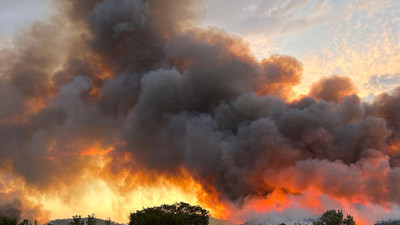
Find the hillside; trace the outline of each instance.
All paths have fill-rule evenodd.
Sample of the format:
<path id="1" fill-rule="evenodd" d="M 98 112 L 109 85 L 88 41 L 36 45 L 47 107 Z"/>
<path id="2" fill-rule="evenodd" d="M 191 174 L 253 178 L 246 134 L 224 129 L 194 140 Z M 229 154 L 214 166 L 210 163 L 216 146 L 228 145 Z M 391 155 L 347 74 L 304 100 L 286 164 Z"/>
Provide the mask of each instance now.
<path id="1" fill-rule="evenodd" d="M 58 219 L 49 221 L 46 223 L 42 225 L 46 225 L 49 224 L 56 225 L 67 225 L 74 220 L 71 218 L 66 218 L 64 219 Z M 96 219 L 96 225 L 106 225 L 105 220 L 97 218 Z M 123 225 L 123 224 L 112 221 L 111 220 L 111 225 Z M 86 222 L 87 220 L 87 216 L 86 218 L 81 218 Z"/>
<path id="2" fill-rule="evenodd" d="M 51 224 L 54 225 L 69 225 L 67 224 L 73 221 L 72 218 L 66 218 L 64 219 L 58 219 L 49 221 L 43 225 Z M 232 223 L 228 221 L 215 219 L 215 218 L 210 217 L 209 224 L 210 225 L 232 225 Z M 106 225 L 105 222 L 105 220 L 97 218 L 96 219 L 96 225 Z M 112 220 L 111 225 L 123 225 L 122 223 L 118 223 L 113 221 Z M 87 220 L 87 216 L 86 218 L 81 218 L 86 222 Z"/>
<path id="3" fill-rule="evenodd" d="M 235 224 L 230 221 L 225 220 L 221 220 L 211 217 L 210 217 L 209 221 L 209 225 L 230 225 Z"/>
<path id="4" fill-rule="evenodd" d="M 400 225 L 400 220 L 391 220 L 387 221 L 381 221 L 376 223 L 375 225 Z"/>

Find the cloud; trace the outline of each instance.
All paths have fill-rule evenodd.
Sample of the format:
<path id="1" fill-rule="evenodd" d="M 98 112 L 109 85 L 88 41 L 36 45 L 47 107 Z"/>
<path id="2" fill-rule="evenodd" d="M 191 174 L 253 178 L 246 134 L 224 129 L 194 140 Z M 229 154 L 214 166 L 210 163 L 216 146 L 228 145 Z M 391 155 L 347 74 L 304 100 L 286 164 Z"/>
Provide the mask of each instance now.
<path id="1" fill-rule="evenodd" d="M 215 24 L 224 27 L 232 32 L 242 34 L 262 33 L 267 36 L 277 34 L 279 33 L 292 32 L 297 29 L 305 28 L 319 20 L 317 14 L 323 14 L 318 11 L 323 10 L 324 1 L 315 3 L 308 0 L 303 0 L 301 1 L 253 1 L 244 3 L 242 2 L 230 2 L 218 3 L 220 6 L 228 4 L 233 5 L 233 11 L 228 15 L 226 15 L 232 19 L 227 19 L 219 13 L 221 8 L 210 2 L 206 2 L 210 7 L 207 15 L 210 19 L 206 17 L 203 24 Z"/>
<path id="2" fill-rule="evenodd" d="M 356 3 L 346 6 L 350 9 L 356 10 L 350 14 L 338 23 L 332 25 L 327 32 L 327 36 L 332 38 L 322 47 L 304 54 L 300 58 L 306 66 L 304 68 L 304 78 L 302 84 L 297 87 L 296 91 L 303 93 L 309 88 L 308 84 L 316 81 L 318 77 L 338 74 L 350 77 L 356 87 L 359 91 L 360 96 L 365 97 L 372 94 L 376 94 L 384 90 L 389 90 L 391 87 L 385 86 L 389 89 L 383 89 L 382 85 L 372 81 L 378 79 L 382 76 L 382 81 L 389 75 L 394 75 L 400 73 L 395 63 L 400 59 L 397 32 L 400 28 L 398 21 L 390 19 L 396 16 L 395 8 L 397 3 L 392 1 L 388 1 L 380 4 L 372 3 L 360 6 Z"/>
<path id="3" fill-rule="evenodd" d="M 386 92 L 393 90 L 400 82 L 400 74 L 385 74 L 383 75 L 373 75 L 369 78 L 368 82 L 362 86 L 371 93 L 375 93 Z"/>

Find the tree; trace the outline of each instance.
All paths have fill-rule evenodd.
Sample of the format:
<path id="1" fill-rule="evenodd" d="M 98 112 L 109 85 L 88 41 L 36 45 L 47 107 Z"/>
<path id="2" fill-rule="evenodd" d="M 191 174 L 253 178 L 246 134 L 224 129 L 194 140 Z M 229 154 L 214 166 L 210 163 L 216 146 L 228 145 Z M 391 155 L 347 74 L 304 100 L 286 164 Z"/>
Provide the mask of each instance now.
<path id="1" fill-rule="evenodd" d="M 112 221 L 111 223 L 111 219 L 109 216 L 106 221 L 105 219 L 105 225 L 111 225 Z"/>
<path id="2" fill-rule="evenodd" d="M 86 222 L 87 225 L 96 225 L 97 221 L 96 223 L 96 220 L 94 212 L 92 215 L 88 215 L 88 218 Z"/>
<path id="3" fill-rule="evenodd" d="M 31 225 L 32 224 L 28 219 L 25 219 L 20 223 L 17 225 Z"/>
<path id="4" fill-rule="evenodd" d="M 182 203 L 176 203 L 172 205 L 167 205 L 165 204 L 157 207 L 147 208 L 140 210 L 136 211 L 136 213 L 131 213 L 129 225 L 208 225 L 209 221 L 209 212 L 199 206 L 192 206 L 186 203 L 180 202 Z"/>
<path id="5" fill-rule="evenodd" d="M 0 225 L 17 225 L 17 219 L 13 218 L 11 218 L 0 216 Z"/>
<path id="6" fill-rule="evenodd" d="M 342 210 L 337 210 L 339 211 L 333 210 L 327 210 L 327 211 L 323 213 L 319 219 L 319 220 L 313 222 L 313 225 L 356 225 L 356 224 L 352 216 L 348 215 L 347 214 L 346 218 L 343 218 L 343 214 Z"/>
<path id="7" fill-rule="evenodd" d="M 68 225 L 84 225 L 85 222 L 84 221 L 81 217 L 80 215 L 74 215 L 76 216 L 72 216 L 73 220 L 73 221 L 68 223 Z"/>

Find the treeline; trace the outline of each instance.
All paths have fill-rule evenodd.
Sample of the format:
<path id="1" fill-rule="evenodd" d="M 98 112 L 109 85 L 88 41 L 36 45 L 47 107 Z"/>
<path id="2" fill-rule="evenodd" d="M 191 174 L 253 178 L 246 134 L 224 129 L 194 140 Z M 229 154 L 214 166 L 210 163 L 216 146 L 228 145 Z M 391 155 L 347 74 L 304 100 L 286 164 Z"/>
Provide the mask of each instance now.
<path id="1" fill-rule="evenodd" d="M 0 216 L 0 225 L 32 225 L 32 222 L 31 221 L 26 219 L 19 223 L 18 224 L 18 220 L 15 218 L 10 218 L 2 216 Z M 37 220 L 35 220 L 34 223 L 34 225 L 38 225 L 37 222 Z"/>
<path id="2" fill-rule="evenodd" d="M 68 225 L 84 225 L 85 223 L 84 219 L 82 219 L 81 215 L 74 215 L 76 216 L 72 216 L 72 222 L 69 222 Z M 88 215 L 86 222 L 87 225 L 97 225 L 97 221 L 94 214 L 90 215 Z M 111 220 L 109 217 L 106 221 L 105 219 L 105 225 L 111 225 Z M 51 225 L 53 224 L 49 224 L 47 225 Z"/>
<path id="3" fill-rule="evenodd" d="M 17 225 L 17 219 L 13 218 L 11 218 L 0 216 L 0 225 Z"/>
<path id="4" fill-rule="evenodd" d="M 142 209 L 130 214 L 130 220 L 128 225 L 208 225 L 210 216 L 208 211 L 198 206 L 193 206 L 183 202 L 170 205 L 164 204 L 164 205 Z M 356 224 L 352 216 L 348 215 L 345 217 L 341 210 L 328 210 L 313 222 L 313 225 L 356 225 Z M 68 225 L 98 225 L 94 214 L 87 216 L 86 220 L 79 215 L 72 216 L 72 222 L 68 222 Z M 31 221 L 25 219 L 21 223 L 17 224 L 17 219 L 4 217 L 0 217 L 0 225 L 32 225 Z M 105 222 L 105 225 L 114 225 L 109 217 Z M 33 225 L 38 225 L 36 219 Z M 287 225 L 282 223 L 278 225 Z M 46 225 L 54 225 L 50 223 Z M 248 225 L 252 223 L 244 223 Z"/>
<path id="5" fill-rule="evenodd" d="M 97 225 L 97 220 L 99 220 L 95 218 L 94 214 L 88 216 L 86 220 L 79 215 L 72 216 L 72 221 L 67 224 L 70 225 Z M 0 225 L 38 225 L 37 220 L 34 220 L 33 224 L 29 219 L 25 219 L 21 222 L 19 224 L 17 218 L 12 218 L 1 216 L 0 217 Z M 109 217 L 108 219 L 104 221 L 106 225 L 110 225 L 114 224 Z M 47 225 L 53 225 L 52 223 L 48 223 Z"/>
<path id="6" fill-rule="evenodd" d="M 129 225 L 208 225 L 210 216 L 208 211 L 204 209 L 199 206 L 193 206 L 183 202 L 170 205 L 165 204 L 160 206 L 153 207 L 142 209 L 130 214 L 130 218 Z M 97 220 L 93 213 L 86 218 L 82 218 L 81 215 L 76 215 L 72 216 L 72 221 L 67 223 L 70 225 L 98 225 Z M 31 221 L 27 220 L 23 220 L 21 223 L 17 224 L 17 219 L 4 217 L 0 217 L 0 225 L 32 225 Z M 114 225 L 114 224 L 109 217 L 108 219 L 104 221 L 106 225 Z M 33 225 L 38 225 L 36 219 Z M 54 225 L 49 223 L 46 225 Z"/>
<path id="7" fill-rule="evenodd" d="M 313 221 L 312 220 L 312 225 L 356 225 L 356 223 L 351 215 L 346 215 L 346 217 L 344 217 L 343 211 L 339 210 L 327 210 L 327 211 Z M 266 222 L 257 223 L 247 222 L 243 224 L 238 224 L 241 225 L 270 225 L 270 223 Z M 294 225 L 308 225 L 308 223 L 305 223 L 295 222 Z M 293 223 L 285 224 L 287 223 L 281 223 L 278 225 L 293 225 Z"/>

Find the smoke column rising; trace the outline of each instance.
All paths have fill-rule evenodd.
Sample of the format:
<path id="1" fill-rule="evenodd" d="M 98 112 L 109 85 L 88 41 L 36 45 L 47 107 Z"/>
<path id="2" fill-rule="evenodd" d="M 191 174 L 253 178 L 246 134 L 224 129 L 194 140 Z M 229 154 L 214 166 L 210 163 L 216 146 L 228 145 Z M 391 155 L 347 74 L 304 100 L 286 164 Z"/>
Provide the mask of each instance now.
<path id="1" fill-rule="evenodd" d="M 201 29 L 195 26 L 205 13 L 200 1 L 194 0 L 158 1 L 154 0 L 84 0 L 80 1 L 53 1 L 55 13 L 47 22 L 37 22 L 17 33 L 13 40 L 13 46 L 0 51 L 0 169 L 21 179 L 23 184 L 37 195 L 49 193 L 68 203 L 79 196 L 78 190 L 85 185 L 75 180 L 97 177 L 105 180 L 116 195 L 122 195 L 139 184 L 156 182 L 155 175 L 173 180 L 181 177 L 192 179 L 199 184 L 206 196 L 203 203 L 212 198 L 242 218 L 227 215 L 228 219 L 250 220 L 254 213 L 291 212 L 318 214 L 330 207 L 344 208 L 354 213 L 359 221 L 374 222 L 381 215 L 363 214 L 368 207 L 380 207 L 389 211 L 400 204 L 400 170 L 399 166 L 400 126 L 400 89 L 381 95 L 372 103 L 362 102 L 349 78 L 338 76 L 327 77 L 312 85 L 309 95 L 293 100 L 292 87 L 300 83 L 303 64 L 291 56 L 273 55 L 261 61 L 256 60 L 243 40 L 216 28 Z M 0 214 L 20 217 L 25 202 L 12 198 L 13 193 L 7 190 L 11 181 L 4 180 L 5 184 L 0 189 Z M 28 204 L 28 208 L 39 210 L 45 206 Z"/>

